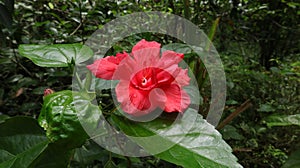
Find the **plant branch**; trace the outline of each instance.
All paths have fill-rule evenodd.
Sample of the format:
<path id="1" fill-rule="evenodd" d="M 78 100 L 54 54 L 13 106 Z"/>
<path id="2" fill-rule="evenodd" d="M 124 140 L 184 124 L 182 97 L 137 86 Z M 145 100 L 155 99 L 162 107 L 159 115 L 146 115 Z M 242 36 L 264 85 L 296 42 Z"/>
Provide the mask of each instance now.
<path id="1" fill-rule="evenodd" d="M 21 67 L 30 77 L 33 77 L 33 74 L 25 67 L 20 63 L 17 57 L 17 55 L 15 50 L 13 47 L 13 51 L 14 57 L 16 59 L 11 59 L 14 63 Z"/>
<path id="2" fill-rule="evenodd" d="M 225 119 L 216 127 L 217 130 L 221 130 L 223 128 L 229 123 L 242 112 L 246 110 L 247 109 L 252 106 L 252 104 L 249 99 L 248 99 L 233 112 Z"/>

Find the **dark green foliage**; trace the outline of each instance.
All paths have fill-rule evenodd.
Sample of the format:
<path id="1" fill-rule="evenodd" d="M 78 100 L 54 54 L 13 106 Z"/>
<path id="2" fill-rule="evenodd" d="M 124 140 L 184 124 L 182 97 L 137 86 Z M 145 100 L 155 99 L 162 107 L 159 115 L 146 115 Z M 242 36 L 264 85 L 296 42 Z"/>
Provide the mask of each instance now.
<path id="1" fill-rule="evenodd" d="M 75 59 L 66 53 L 61 55 L 55 60 L 35 57 L 30 47 L 45 47 L 41 51 L 53 51 L 70 43 L 69 49 L 75 48 L 80 50 L 81 44 L 96 30 L 115 18 L 121 16 L 135 12 L 150 11 L 162 11 L 172 13 L 187 18 L 200 27 L 209 35 L 220 54 L 225 68 L 228 88 L 226 106 L 223 119 L 234 112 L 240 104 L 249 99 L 252 106 L 241 113 L 220 131 L 225 139 L 231 146 L 240 163 L 246 167 L 299 167 L 300 132 L 299 121 L 300 97 L 299 80 L 300 76 L 299 49 L 300 38 L 299 25 L 299 2 L 291 0 L 255 1 L 246 0 L 218 1 L 183 0 L 112 1 L 99 0 L 93 1 L 68 1 L 64 0 L 36 1 L 25 0 L 21 1 L 4 0 L 0 2 L 0 118 L 0 167 L 68 167 L 174 167 L 175 165 L 155 157 L 135 158 L 130 158 L 109 153 L 90 140 L 80 148 L 72 149 L 80 146 L 86 141 L 86 136 L 75 143 L 72 139 L 79 134 L 84 134 L 82 128 L 78 126 L 78 121 L 71 103 L 69 91 L 60 96 L 61 92 L 45 97 L 43 109 L 43 90 L 48 87 L 57 91 L 71 88 L 73 64 Z M 124 50 L 129 50 L 138 41 L 142 38 L 158 41 L 165 44 L 182 42 L 160 34 L 144 33 L 131 36 L 121 41 L 109 50 L 108 55 L 113 55 Z M 205 68 L 203 64 L 194 58 L 194 53 L 183 44 L 167 46 L 176 51 L 186 53 L 186 60 L 197 75 L 205 77 Z M 204 116 L 209 107 L 210 89 L 209 79 L 202 78 L 197 80 L 201 86 L 201 112 Z M 108 90 L 101 90 L 101 94 L 106 95 L 98 99 L 108 104 L 102 104 L 104 111 L 108 114 L 113 107 Z M 45 132 L 40 128 L 34 118 L 39 117 L 48 124 L 49 129 Z M 178 164 L 185 165 L 165 154 L 166 160 Z M 67 107 L 59 111 L 51 109 L 55 106 Z M 64 95 L 67 101 L 60 101 L 52 104 L 57 99 L 63 99 Z M 24 115 L 32 117 L 11 117 L 17 115 Z M 84 61 L 90 57 L 91 52 L 87 57 L 77 63 Z M 98 86 L 104 89 L 110 84 Z M 46 62 L 56 64 L 55 68 Z M 21 155 L 27 152 L 33 152 L 29 155 Z M 25 135 L 32 138 L 23 139 Z M 50 67 L 41 68 L 36 65 Z M 47 140 L 46 133 L 51 141 Z M 74 128 L 81 131 L 77 133 Z M 46 44 L 58 44 L 50 46 Z M 66 144 L 70 145 L 66 150 Z M 66 127 L 62 126 L 64 122 Z"/>
<path id="2" fill-rule="evenodd" d="M 300 166 L 300 150 L 297 151 L 293 153 L 292 154 L 283 166 L 282 168 L 296 168 Z"/>
<path id="3" fill-rule="evenodd" d="M 234 110 L 236 103 L 240 104 L 249 98 L 253 106 L 240 114 L 230 125 L 231 134 L 226 126 L 222 132 L 229 141 L 228 142 L 234 146 L 235 153 L 245 167 L 248 167 L 255 164 L 259 167 L 267 166 L 280 167 L 286 161 L 288 154 L 299 148 L 300 142 L 300 127 L 291 125 L 298 125 L 300 120 L 298 116 L 300 107 L 299 86 L 299 62 L 289 63 L 291 62 L 281 63 L 279 67 L 272 67 L 270 71 L 256 68 L 258 63 L 252 60 L 252 63 L 244 64 L 244 59 L 234 55 L 222 55 L 225 65 L 228 84 L 228 97 L 226 114 L 230 114 Z M 240 136 L 246 137 L 240 140 Z M 290 126 L 288 127 L 277 127 L 279 126 Z"/>
<path id="4" fill-rule="evenodd" d="M 0 132 L 1 130 L 0 139 L 0 157 L 0 167 L 7 168 L 32 167 L 46 167 L 50 168 L 55 167 L 67 167 L 72 153 L 73 152 L 66 148 L 65 144 L 57 143 L 50 143 L 45 135 L 45 133 L 42 129 L 38 124 L 37 120 L 30 117 L 15 117 L 7 119 L 0 124 Z"/>
<path id="5" fill-rule="evenodd" d="M 0 124 L 0 133 L 1 131 L 0 138 L 0 153 L 1 157 L 0 163 L 0 167 L 28 167 L 40 154 L 46 147 L 48 143 L 48 141 L 43 131 L 39 126 L 36 120 L 28 117 L 15 117 L 6 120 L 5 122 Z"/>

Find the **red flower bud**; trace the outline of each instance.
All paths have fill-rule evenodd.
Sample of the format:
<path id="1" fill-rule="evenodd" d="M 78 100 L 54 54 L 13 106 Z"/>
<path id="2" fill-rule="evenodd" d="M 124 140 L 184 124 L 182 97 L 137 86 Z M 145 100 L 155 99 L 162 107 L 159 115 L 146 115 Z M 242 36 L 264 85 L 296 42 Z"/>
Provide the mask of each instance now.
<path id="1" fill-rule="evenodd" d="M 46 88 L 44 91 L 44 96 L 46 96 L 50 94 L 54 93 L 54 90 L 50 89 L 51 88 Z"/>

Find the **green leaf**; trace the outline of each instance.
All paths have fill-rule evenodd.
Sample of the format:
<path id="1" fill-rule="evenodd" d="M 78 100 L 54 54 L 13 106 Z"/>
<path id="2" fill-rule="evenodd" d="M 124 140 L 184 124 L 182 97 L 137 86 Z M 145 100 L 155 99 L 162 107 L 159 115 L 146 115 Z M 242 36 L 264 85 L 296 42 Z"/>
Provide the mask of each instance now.
<path id="1" fill-rule="evenodd" d="M 9 118 L 9 116 L 1 114 L 0 117 L 0 124 L 4 122 L 5 122 L 5 120 Z"/>
<path id="2" fill-rule="evenodd" d="M 226 101 L 226 105 L 237 105 L 239 103 L 237 101 L 233 100 L 229 99 L 231 100 L 228 100 Z"/>
<path id="3" fill-rule="evenodd" d="M 44 45 L 40 45 L 24 44 L 19 46 L 19 52 L 22 56 L 26 57 L 32 61 L 37 65 L 43 67 L 67 67 L 74 63 L 77 65 L 85 61 L 86 61 L 93 56 L 93 51 L 88 47 L 84 45 L 80 44 L 64 44 Z"/>
<path id="4" fill-rule="evenodd" d="M 289 2 L 286 4 L 290 7 L 295 9 L 296 8 L 298 7 L 296 6 L 300 7 L 300 3 L 294 2 Z"/>
<path id="5" fill-rule="evenodd" d="M 73 154 L 72 150 L 67 149 L 64 145 L 65 144 L 57 143 L 49 143 L 47 147 L 39 156 L 29 167 L 32 168 L 45 168 L 68 167 L 70 160 Z"/>
<path id="6" fill-rule="evenodd" d="M 180 53 L 185 54 L 189 54 L 193 52 L 192 48 L 188 45 L 187 44 L 175 43 L 170 43 L 172 44 L 165 45 L 161 48 L 164 50 L 170 50 Z"/>
<path id="7" fill-rule="evenodd" d="M 76 148 L 75 151 L 73 159 L 73 161 L 79 163 L 83 165 L 85 164 L 86 165 L 91 164 L 96 160 L 106 163 L 104 162 L 108 160 L 108 158 L 109 152 L 106 150 L 102 148 L 97 144 L 94 141 L 90 140 L 80 148 Z"/>
<path id="8" fill-rule="evenodd" d="M 96 79 L 94 84 L 93 82 L 92 88 L 96 88 L 94 89 L 97 90 L 110 89 L 115 88 L 119 81 L 115 80 L 108 80 L 97 78 Z"/>
<path id="9" fill-rule="evenodd" d="M 224 139 L 227 140 L 229 139 L 240 140 L 244 139 L 244 137 L 238 133 L 237 129 L 234 127 L 230 125 L 226 125 L 221 131 Z"/>
<path id="10" fill-rule="evenodd" d="M 0 124 L 0 167 L 10 168 L 11 167 L 28 167 L 45 149 L 47 147 L 48 141 L 43 131 L 35 119 L 27 117 L 15 117 L 8 119 L 3 123 Z"/>
<path id="11" fill-rule="evenodd" d="M 261 104 L 258 110 L 256 111 L 265 112 L 274 112 L 275 110 L 276 109 L 271 106 L 272 105 L 266 104 Z"/>
<path id="12" fill-rule="evenodd" d="M 54 9 L 54 7 L 53 3 L 49 2 L 48 5 L 50 9 Z"/>
<path id="13" fill-rule="evenodd" d="M 46 131 L 47 136 L 51 142 L 58 142 L 62 144 L 65 144 L 65 148 L 70 149 L 76 148 L 81 146 L 86 140 L 88 136 L 82 127 L 79 121 L 77 116 L 77 112 L 74 106 L 73 99 L 73 92 L 69 90 L 64 91 L 56 92 L 45 97 L 44 96 L 44 101 L 43 105 L 42 110 L 38 119 L 39 123 Z"/>
<path id="14" fill-rule="evenodd" d="M 300 166 L 300 150 L 295 151 L 297 152 L 293 152 L 286 162 L 284 164 L 282 168 L 299 168 Z"/>
<path id="15" fill-rule="evenodd" d="M 300 126 L 300 114 L 297 114 L 293 115 L 273 115 L 266 118 L 265 121 L 268 127 L 277 126 L 285 126 L 296 125 Z"/>
<path id="16" fill-rule="evenodd" d="M 117 167 L 114 162 L 110 159 L 111 160 L 107 160 L 109 161 L 104 165 L 104 168 L 117 168 Z"/>
<path id="17" fill-rule="evenodd" d="M 137 143 L 150 153 L 155 153 L 158 149 L 162 149 L 169 145 L 171 147 L 166 150 L 156 155 L 157 157 L 180 166 L 187 167 L 199 167 L 203 168 L 214 167 L 241 167 L 237 162 L 236 157 L 231 153 L 232 149 L 225 142 L 218 131 L 198 114 L 196 110 L 188 109 L 184 114 L 179 122 L 172 123 L 170 119 L 166 118 L 158 118 L 150 122 L 143 123 L 134 122 L 115 115 L 112 116 L 114 123 L 126 134 L 130 136 L 129 138 Z M 155 138 L 139 138 L 144 137 L 152 136 L 155 135 Z M 190 128 L 186 133 L 185 128 Z"/>

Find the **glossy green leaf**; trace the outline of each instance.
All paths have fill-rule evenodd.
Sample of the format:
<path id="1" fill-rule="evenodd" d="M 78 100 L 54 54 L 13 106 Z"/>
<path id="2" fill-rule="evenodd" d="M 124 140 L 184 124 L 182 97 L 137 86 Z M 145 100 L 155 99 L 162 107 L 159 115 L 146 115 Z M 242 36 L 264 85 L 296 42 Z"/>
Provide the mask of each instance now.
<path id="1" fill-rule="evenodd" d="M 159 118 L 149 122 L 134 122 L 115 115 L 112 118 L 115 124 L 117 124 L 123 132 L 132 137 L 129 137 L 150 153 L 154 153 L 156 149 L 160 149 L 172 144 L 167 150 L 155 155 L 160 158 L 169 162 L 188 168 L 198 167 L 201 168 L 232 167 L 241 167 L 237 162 L 236 158 L 232 153 L 230 146 L 225 143 L 220 134 L 212 125 L 208 123 L 193 109 L 188 109 L 182 117 L 183 119 L 178 122 L 172 123 L 171 118 Z M 153 135 L 157 136 L 153 139 L 138 138 L 143 137 L 153 136 Z M 189 128 L 188 133 L 179 128 Z M 161 134 L 168 129 L 170 130 L 165 134 Z"/>
<path id="2" fill-rule="evenodd" d="M 265 121 L 268 127 L 269 125 L 269 127 L 276 126 L 285 126 L 296 125 L 300 126 L 300 114 L 297 114 L 293 115 L 273 115 L 266 118 Z"/>
<path id="3" fill-rule="evenodd" d="M 33 168 L 63 168 L 68 167 L 70 160 L 73 154 L 72 150 L 70 150 L 67 148 L 66 148 L 64 144 L 60 143 L 50 143 L 44 151 L 40 154 L 38 158 L 34 160 L 34 162 L 28 167 Z"/>
<path id="4" fill-rule="evenodd" d="M 47 146 L 48 142 L 47 138 L 44 132 L 35 119 L 27 117 L 13 117 L 0 124 L 0 167 L 11 168 L 27 167 L 43 152 Z"/>
<path id="5" fill-rule="evenodd" d="M 284 164 L 282 168 L 299 168 L 300 166 L 300 150 L 295 151 L 297 152 L 293 152 L 286 162 Z"/>
<path id="6" fill-rule="evenodd" d="M 40 45 L 24 44 L 19 46 L 19 52 L 22 56 L 26 57 L 32 61 L 37 65 L 43 67 L 67 67 L 74 63 L 77 65 L 85 61 L 86 61 L 93 56 L 93 51 L 88 47 L 84 45 L 80 44 L 64 44 L 44 45 Z"/>
<path id="7" fill-rule="evenodd" d="M 76 110 L 73 103 L 73 92 L 69 90 L 64 91 L 56 92 L 45 97 L 44 98 L 44 103 L 40 115 L 38 119 L 39 123 L 46 131 L 47 136 L 51 142 L 59 142 L 65 144 L 65 148 L 72 149 L 81 146 L 85 142 L 88 137 L 81 125 L 78 119 Z"/>

